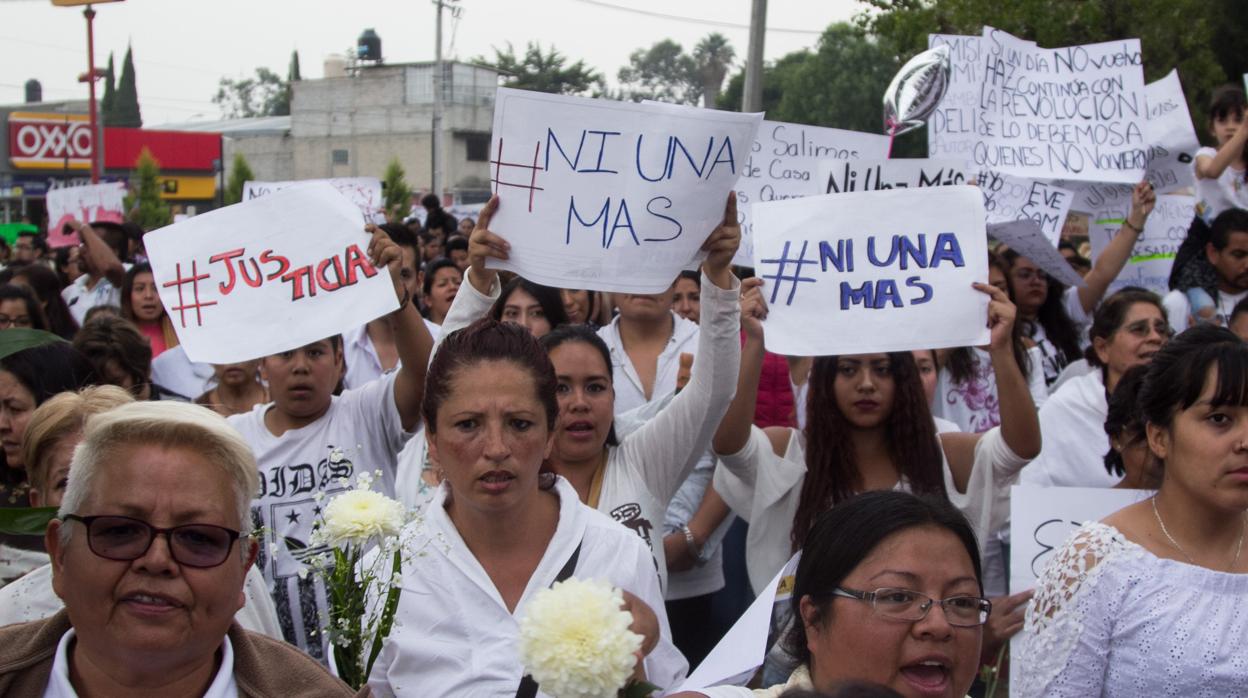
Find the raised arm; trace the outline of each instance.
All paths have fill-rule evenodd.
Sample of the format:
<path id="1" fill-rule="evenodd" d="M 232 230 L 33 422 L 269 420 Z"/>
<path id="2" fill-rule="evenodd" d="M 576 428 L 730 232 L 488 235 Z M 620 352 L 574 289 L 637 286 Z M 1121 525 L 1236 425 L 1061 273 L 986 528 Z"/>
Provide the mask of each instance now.
<path id="1" fill-rule="evenodd" d="M 1105 294 L 1109 286 L 1122 270 L 1129 259 L 1135 245 L 1156 202 L 1156 195 L 1151 184 L 1145 181 L 1138 184 L 1133 188 L 1131 208 L 1123 224 L 1109 244 L 1098 256 L 1092 269 L 1084 279 L 1086 286 L 1078 289 L 1079 298 L 1084 311 L 1090 315 Z"/>
<path id="2" fill-rule="evenodd" d="M 68 225 L 77 232 L 84 246 L 83 253 L 86 257 L 91 268 L 96 270 L 114 286 L 119 289 L 124 285 L 126 273 L 125 267 L 113 250 L 94 230 L 90 225 L 77 221 L 71 221 Z"/>
<path id="3" fill-rule="evenodd" d="M 434 353 L 443 338 L 455 331 L 461 329 L 486 316 L 499 296 L 501 289 L 497 273 L 485 268 L 486 257 L 492 257 L 507 260 L 510 244 L 489 230 L 488 226 L 499 204 L 497 196 L 493 196 L 481 211 L 469 241 L 469 255 L 470 263 L 467 275 L 468 283 L 461 285 L 442 324 L 440 334 L 434 346 Z"/>
<path id="4" fill-rule="evenodd" d="M 741 362 L 735 395 L 713 438 L 712 447 L 715 454 L 733 454 L 739 452 L 746 444 L 750 435 L 756 408 L 758 389 L 764 357 L 764 332 L 761 321 L 766 317 L 767 309 L 762 293 L 763 280 L 759 277 L 743 280 L 741 288 L 741 327 L 745 334 L 745 340 L 741 353 Z"/>
<path id="5" fill-rule="evenodd" d="M 420 406 L 422 401 L 426 370 L 433 346 L 433 339 L 415 306 L 413 299 L 409 298 L 401 278 L 402 253 L 399 247 L 378 226 L 370 225 L 365 228 L 373 235 L 369 245 L 369 255 L 375 266 L 387 266 L 400 304 L 399 309 L 390 314 L 387 319 L 394 331 L 396 348 L 400 361 L 400 368 L 395 378 L 394 391 L 395 404 L 405 431 L 413 431 L 420 420 Z"/>
<path id="6" fill-rule="evenodd" d="M 1197 178 L 1204 179 L 1217 179 L 1244 151 L 1245 145 L 1248 141 L 1248 120 L 1244 120 L 1229 141 L 1218 149 L 1214 156 L 1197 156 L 1195 164 L 1195 173 Z"/>

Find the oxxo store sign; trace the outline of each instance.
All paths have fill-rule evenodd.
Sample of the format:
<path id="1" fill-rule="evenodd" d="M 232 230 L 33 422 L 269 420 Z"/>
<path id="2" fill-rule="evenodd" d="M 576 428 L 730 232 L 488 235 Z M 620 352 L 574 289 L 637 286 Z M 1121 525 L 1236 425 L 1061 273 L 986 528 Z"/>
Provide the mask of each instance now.
<path id="1" fill-rule="evenodd" d="M 90 169 L 94 148 L 94 138 L 90 128 L 89 117 L 81 114 L 56 114 L 21 112 L 11 112 L 9 116 L 10 162 L 15 169 Z"/>

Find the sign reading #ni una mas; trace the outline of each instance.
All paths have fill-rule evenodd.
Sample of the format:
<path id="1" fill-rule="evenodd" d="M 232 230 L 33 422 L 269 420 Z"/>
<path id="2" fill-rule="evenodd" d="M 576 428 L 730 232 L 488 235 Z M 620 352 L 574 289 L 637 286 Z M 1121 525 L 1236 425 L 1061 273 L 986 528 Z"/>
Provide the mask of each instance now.
<path id="1" fill-rule="evenodd" d="M 987 280 L 987 253 L 984 204 L 979 190 L 969 186 L 941 186 L 824 195 L 756 205 L 754 262 L 757 275 L 762 278 L 770 312 L 765 323 L 767 348 L 774 353 L 799 356 L 835 355 L 981 345 L 990 341 L 985 319 L 988 296 L 972 288 L 972 282 Z"/>

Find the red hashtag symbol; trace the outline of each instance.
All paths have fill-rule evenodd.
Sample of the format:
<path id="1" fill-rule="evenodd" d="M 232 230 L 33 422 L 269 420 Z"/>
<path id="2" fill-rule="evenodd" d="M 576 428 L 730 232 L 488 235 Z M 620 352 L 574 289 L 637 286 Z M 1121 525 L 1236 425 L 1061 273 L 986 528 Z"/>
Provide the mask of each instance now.
<path id="1" fill-rule="evenodd" d="M 500 136 L 497 159 L 489 162 L 495 166 L 495 173 L 491 181 L 495 186 L 496 194 L 499 186 L 508 186 L 529 190 L 529 200 L 528 211 L 533 212 L 534 191 L 544 189 L 535 185 L 538 168 L 538 159 L 540 152 L 540 141 L 536 142 L 532 164 L 512 163 L 503 161 L 503 140 Z M 501 170 L 503 166 L 530 170 L 530 180 L 528 184 L 510 182 L 501 180 Z"/>
<path id="2" fill-rule="evenodd" d="M 197 263 L 192 261 L 192 269 L 190 277 L 183 277 L 180 262 L 176 264 L 175 271 L 176 277 L 174 281 L 164 283 L 162 287 L 176 286 L 178 297 L 178 305 L 171 309 L 179 313 L 181 326 L 186 328 L 186 321 L 185 314 L 187 310 L 195 310 L 197 326 L 202 326 L 202 317 L 201 308 L 212 305 L 216 305 L 217 301 L 200 302 L 198 291 L 198 282 L 209 278 L 209 274 L 199 274 L 197 270 Z M 189 304 L 185 301 L 183 288 L 187 283 L 191 284 L 193 302 Z"/>

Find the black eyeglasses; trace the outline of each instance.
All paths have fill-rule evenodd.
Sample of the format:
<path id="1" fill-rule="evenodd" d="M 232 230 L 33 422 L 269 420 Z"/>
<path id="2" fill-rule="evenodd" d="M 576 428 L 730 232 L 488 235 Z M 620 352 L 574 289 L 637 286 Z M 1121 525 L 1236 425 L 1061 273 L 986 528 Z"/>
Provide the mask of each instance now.
<path id="1" fill-rule="evenodd" d="M 990 616 L 992 605 L 989 600 L 977 596 L 963 595 L 937 600 L 919 592 L 898 588 L 881 588 L 874 591 L 860 591 L 839 587 L 833 590 L 832 595 L 868 602 L 877 614 L 894 619 L 912 622 L 923 620 L 933 605 L 940 603 L 949 625 L 960 627 L 973 627 L 983 625 Z"/>
<path id="2" fill-rule="evenodd" d="M 235 541 L 242 535 L 239 531 L 209 524 L 190 524 L 166 528 L 159 528 L 139 519 L 121 516 L 81 516 L 70 514 L 64 519 L 79 521 L 87 527 L 88 548 L 97 556 L 116 561 L 131 561 L 145 556 L 157 534 L 166 536 L 171 556 L 179 564 L 196 568 L 209 568 L 221 565 L 228 557 Z"/>

